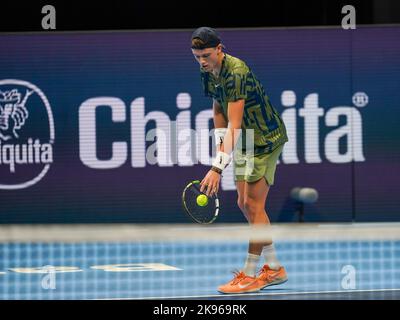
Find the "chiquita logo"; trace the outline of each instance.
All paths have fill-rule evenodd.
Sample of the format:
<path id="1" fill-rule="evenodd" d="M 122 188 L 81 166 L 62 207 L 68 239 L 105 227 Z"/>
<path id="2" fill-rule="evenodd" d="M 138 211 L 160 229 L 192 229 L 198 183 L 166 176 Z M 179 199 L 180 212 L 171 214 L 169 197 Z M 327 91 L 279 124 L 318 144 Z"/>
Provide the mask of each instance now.
<path id="1" fill-rule="evenodd" d="M 45 176 L 53 162 L 53 150 L 55 135 L 54 121 L 51 107 L 47 98 L 43 92 L 36 86 L 26 81 L 11 79 L 0 80 L 0 189 L 10 190 L 27 188 L 37 183 Z"/>

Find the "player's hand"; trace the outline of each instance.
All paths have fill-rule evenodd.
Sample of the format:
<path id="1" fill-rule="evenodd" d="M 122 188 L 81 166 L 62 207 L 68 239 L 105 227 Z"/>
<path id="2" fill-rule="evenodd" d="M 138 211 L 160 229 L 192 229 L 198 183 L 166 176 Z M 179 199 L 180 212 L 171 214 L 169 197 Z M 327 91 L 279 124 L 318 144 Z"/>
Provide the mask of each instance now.
<path id="1" fill-rule="evenodd" d="M 218 173 L 214 171 L 210 170 L 203 179 L 200 184 L 200 191 L 204 193 L 208 196 L 212 196 L 212 195 L 217 193 L 218 192 L 221 175 Z"/>

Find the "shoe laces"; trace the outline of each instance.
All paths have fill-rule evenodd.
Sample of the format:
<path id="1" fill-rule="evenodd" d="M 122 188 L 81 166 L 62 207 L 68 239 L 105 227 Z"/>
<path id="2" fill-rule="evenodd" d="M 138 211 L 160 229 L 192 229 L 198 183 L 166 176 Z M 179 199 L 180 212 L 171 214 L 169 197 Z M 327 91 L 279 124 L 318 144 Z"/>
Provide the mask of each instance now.
<path id="1" fill-rule="evenodd" d="M 258 271 L 257 275 L 260 276 L 262 275 L 260 274 L 264 274 L 267 278 L 269 281 L 272 277 L 271 275 L 268 271 L 272 269 L 268 268 L 270 267 L 264 266 Z"/>
<path id="2" fill-rule="evenodd" d="M 246 276 L 243 271 L 240 271 L 236 270 L 231 272 L 234 273 L 234 278 L 231 282 L 232 285 L 234 285 L 238 284 L 241 280 L 245 278 Z"/>
<path id="3" fill-rule="evenodd" d="M 268 269 L 266 268 L 268 267 L 264 266 L 256 273 L 259 275 L 260 275 L 265 272 L 266 273 Z"/>

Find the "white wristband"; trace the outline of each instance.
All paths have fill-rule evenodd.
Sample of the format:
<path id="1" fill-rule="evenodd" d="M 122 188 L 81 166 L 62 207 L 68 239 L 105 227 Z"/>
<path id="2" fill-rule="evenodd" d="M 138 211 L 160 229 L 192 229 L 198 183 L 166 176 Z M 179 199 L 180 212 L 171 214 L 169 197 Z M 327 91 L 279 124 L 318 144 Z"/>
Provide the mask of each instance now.
<path id="1" fill-rule="evenodd" d="M 221 146 L 219 145 L 223 144 L 224 138 L 227 131 L 227 128 L 218 128 L 214 129 L 215 142 L 216 146 Z"/>
<path id="2" fill-rule="evenodd" d="M 220 151 L 218 152 L 217 153 L 216 157 L 214 160 L 212 164 L 212 166 L 221 169 L 219 170 L 224 170 L 225 168 L 229 163 L 231 159 L 230 160 L 230 155 L 227 154 L 227 153 Z"/>

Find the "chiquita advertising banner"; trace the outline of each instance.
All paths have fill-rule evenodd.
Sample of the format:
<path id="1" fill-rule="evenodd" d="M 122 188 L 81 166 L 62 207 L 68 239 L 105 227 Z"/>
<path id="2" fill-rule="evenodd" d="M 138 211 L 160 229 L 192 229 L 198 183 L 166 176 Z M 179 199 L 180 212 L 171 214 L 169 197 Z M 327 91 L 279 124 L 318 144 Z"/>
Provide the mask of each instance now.
<path id="1" fill-rule="evenodd" d="M 200 80 L 199 66 L 190 49 L 191 30 L 183 31 L 70 32 L 14 34 L 0 34 L 0 223 L 6 223 L 191 222 L 182 210 L 181 192 L 189 181 L 203 178 L 211 164 L 213 142 L 208 133 L 213 128 L 211 99 L 204 96 Z M 226 29 L 220 30 L 226 52 L 245 61 L 261 81 L 268 96 L 286 124 L 289 141 L 285 146 L 277 167 L 275 182 L 268 195 L 267 210 L 272 222 L 290 222 L 299 220 L 290 193 L 296 187 L 315 188 L 318 192 L 318 201 L 304 206 L 304 221 L 399 221 L 400 131 L 400 26 L 367 27 L 350 30 L 331 28 Z M 221 204 L 219 222 L 245 222 L 238 208 L 232 168 L 224 172 L 219 193 Z"/>

